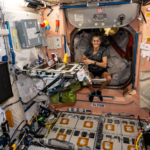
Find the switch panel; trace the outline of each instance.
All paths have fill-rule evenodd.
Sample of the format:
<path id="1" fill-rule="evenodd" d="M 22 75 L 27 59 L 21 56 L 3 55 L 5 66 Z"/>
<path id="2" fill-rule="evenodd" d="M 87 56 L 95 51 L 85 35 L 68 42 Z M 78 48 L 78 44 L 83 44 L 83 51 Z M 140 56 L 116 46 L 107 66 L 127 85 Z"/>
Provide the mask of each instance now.
<path id="1" fill-rule="evenodd" d="M 48 49 L 61 49 L 62 48 L 62 44 L 61 40 L 62 42 L 61 38 L 63 38 L 59 36 L 57 37 L 52 37 L 48 38 Z"/>
<path id="2" fill-rule="evenodd" d="M 15 21 L 16 26 L 18 33 L 21 47 L 23 48 L 21 49 L 25 49 L 37 46 L 42 44 L 42 41 L 40 32 L 38 24 L 37 19 L 28 19 L 30 20 L 25 20 Z"/>

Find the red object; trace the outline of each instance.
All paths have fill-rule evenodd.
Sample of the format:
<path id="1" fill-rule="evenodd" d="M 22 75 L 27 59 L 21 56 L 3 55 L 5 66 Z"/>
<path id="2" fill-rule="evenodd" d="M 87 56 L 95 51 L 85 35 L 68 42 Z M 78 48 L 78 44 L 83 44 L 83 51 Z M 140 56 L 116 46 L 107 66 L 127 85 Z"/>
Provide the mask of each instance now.
<path id="1" fill-rule="evenodd" d="M 121 57 L 125 58 L 126 54 L 117 44 L 110 35 L 108 38 L 112 46 L 117 52 Z"/>
<path id="2" fill-rule="evenodd" d="M 134 142 L 134 147 L 136 147 L 136 139 L 139 133 L 143 131 L 144 130 L 141 130 L 136 134 Z"/>
<path id="3" fill-rule="evenodd" d="M 129 42 L 126 47 L 126 54 L 129 55 L 133 52 L 131 50 L 132 48 L 133 42 L 133 38 L 131 34 L 129 32 Z"/>
<path id="4" fill-rule="evenodd" d="M 56 27 L 59 27 L 59 20 L 56 20 Z"/>
<path id="5" fill-rule="evenodd" d="M 126 52 L 123 51 L 117 44 L 111 36 L 108 37 L 109 40 L 112 46 L 122 58 L 128 58 L 132 56 L 132 52 L 133 38 L 132 36 L 128 31 L 129 35 L 129 42 L 126 47 Z"/>
<path id="6" fill-rule="evenodd" d="M 103 13 L 103 8 L 97 8 L 97 13 Z"/>
<path id="7" fill-rule="evenodd" d="M 45 23 L 44 22 L 40 24 L 42 26 L 40 27 L 45 27 Z"/>

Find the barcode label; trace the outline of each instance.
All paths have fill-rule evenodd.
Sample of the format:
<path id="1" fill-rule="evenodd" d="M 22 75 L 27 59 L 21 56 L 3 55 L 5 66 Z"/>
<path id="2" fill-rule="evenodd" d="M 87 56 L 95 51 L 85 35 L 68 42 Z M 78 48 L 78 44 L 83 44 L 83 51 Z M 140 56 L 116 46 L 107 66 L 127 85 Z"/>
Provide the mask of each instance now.
<path id="1" fill-rule="evenodd" d="M 100 104 L 92 103 L 92 107 L 100 107 L 104 108 L 106 106 L 104 104 Z"/>

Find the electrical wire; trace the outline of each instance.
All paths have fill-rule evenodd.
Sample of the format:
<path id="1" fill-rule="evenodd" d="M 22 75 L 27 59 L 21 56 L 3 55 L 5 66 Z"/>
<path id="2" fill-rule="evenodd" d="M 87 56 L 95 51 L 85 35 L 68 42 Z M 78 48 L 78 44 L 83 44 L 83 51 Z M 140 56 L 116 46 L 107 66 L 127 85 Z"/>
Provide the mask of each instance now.
<path id="1" fill-rule="evenodd" d="M 26 134 L 26 132 L 21 139 L 19 143 L 18 143 L 16 148 L 18 148 L 18 147 L 21 143 L 24 138 L 25 138 Z"/>
<path id="2" fill-rule="evenodd" d="M 36 112 L 33 116 L 34 116 L 37 122 L 38 122 L 37 116 Z"/>
<path id="3" fill-rule="evenodd" d="M 144 133 L 141 133 L 138 138 L 136 142 L 136 150 L 140 150 L 138 148 L 138 142 L 140 138 L 143 134 Z"/>
<path id="4" fill-rule="evenodd" d="M 49 128 L 49 131 L 47 135 L 45 135 L 45 137 L 49 136 L 49 135 L 51 132 L 51 125 Z M 47 128 L 48 128 L 48 127 L 47 126 Z"/>
<path id="5" fill-rule="evenodd" d="M 19 100 L 15 102 L 5 106 L 4 107 L 3 109 L 7 109 L 6 108 L 19 102 L 21 101 Z"/>
<path id="6" fill-rule="evenodd" d="M 46 146 L 42 144 L 35 138 L 30 134 L 28 135 L 30 136 L 42 146 L 46 148 Z"/>
<path id="7" fill-rule="evenodd" d="M 50 123 L 46 123 L 46 125 L 49 124 L 50 124 L 50 125 L 54 123 L 58 120 L 58 116 L 54 121 Z"/>
<path id="8" fill-rule="evenodd" d="M 23 120 L 18 126 L 14 132 L 11 138 L 10 137 L 10 141 L 11 141 L 13 137 L 22 123 L 25 121 L 26 121 L 28 120 Z"/>
<path id="9" fill-rule="evenodd" d="M 136 135 L 134 141 L 134 147 L 136 147 L 136 139 L 139 134 L 140 133 L 144 130 L 140 130 Z"/>

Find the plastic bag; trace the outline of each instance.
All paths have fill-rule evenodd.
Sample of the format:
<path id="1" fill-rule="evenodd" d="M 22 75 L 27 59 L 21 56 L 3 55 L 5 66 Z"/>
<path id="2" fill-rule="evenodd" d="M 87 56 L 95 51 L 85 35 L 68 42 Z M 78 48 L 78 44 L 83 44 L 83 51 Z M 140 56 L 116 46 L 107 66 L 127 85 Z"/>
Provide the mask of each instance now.
<path id="1" fill-rule="evenodd" d="M 76 81 L 76 82 L 68 87 L 68 89 L 74 90 L 75 91 L 80 89 L 81 87 L 81 83 L 78 81 Z"/>
<path id="2" fill-rule="evenodd" d="M 52 104 L 57 104 L 62 103 L 60 102 L 67 103 L 75 102 L 77 95 L 76 97 L 76 92 L 73 90 L 67 89 L 67 90 L 59 92 L 54 93 L 50 95 L 50 100 Z M 60 101 L 61 98 L 61 102 Z"/>
<path id="3" fill-rule="evenodd" d="M 36 96 L 38 92 L 38 90 L 34 84 L 34 81 L 30 78 L 24 75 L 19 75 L 18 78 L 17 85 L 19 93 L 20 96 L 23 102 L 26 103 Z"/>

